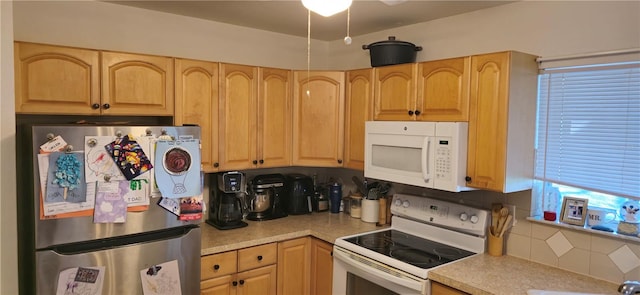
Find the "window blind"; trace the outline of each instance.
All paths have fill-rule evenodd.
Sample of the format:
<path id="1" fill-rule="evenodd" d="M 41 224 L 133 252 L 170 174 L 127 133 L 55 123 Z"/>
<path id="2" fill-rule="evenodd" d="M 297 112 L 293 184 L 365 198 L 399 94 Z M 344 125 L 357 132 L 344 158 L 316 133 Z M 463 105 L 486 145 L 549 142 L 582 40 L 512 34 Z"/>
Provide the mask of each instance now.
<path id="1" fill-rule="evenodd" d="M 539 76 L 538 135 L 536 145 L 536 168 L 535 175 L 537 179 L 623 197 L 640 199 L 640 62 L 612 65 L 547 69 Z"/>

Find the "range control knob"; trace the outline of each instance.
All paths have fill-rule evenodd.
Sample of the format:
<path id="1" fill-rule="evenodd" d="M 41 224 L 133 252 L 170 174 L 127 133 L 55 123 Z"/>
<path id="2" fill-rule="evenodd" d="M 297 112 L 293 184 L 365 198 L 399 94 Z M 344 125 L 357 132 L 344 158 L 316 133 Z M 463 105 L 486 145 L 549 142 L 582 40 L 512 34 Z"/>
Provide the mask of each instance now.
<path id="1" fill-rule="evenodd" d="M 470 218 L 470 222 L 474 224 L 475 224 L 479 221 L 479 217 L 476 215 L 472 215 Z"/>
<path id="2" fill-rule="evenodd" d="M 462 212 L 459 217 L 461 221 L 466 221 L 468 218 L 468 214 L 466 212 Z"/>
<path id="3" fill-rule="evenodd" d="M 394 203 L 396 207 L 397 206 L 401 206 L 403 202 L 401 201 L 403 200 L 397 199 L 396 199 Z"/>
<path id="4" fill-rule="evenodd" d="M 409 201 L 407 200 L 405 200 L 402 204 L 402 205 L 404 208 L 408 208 L 410 205 Z"/>

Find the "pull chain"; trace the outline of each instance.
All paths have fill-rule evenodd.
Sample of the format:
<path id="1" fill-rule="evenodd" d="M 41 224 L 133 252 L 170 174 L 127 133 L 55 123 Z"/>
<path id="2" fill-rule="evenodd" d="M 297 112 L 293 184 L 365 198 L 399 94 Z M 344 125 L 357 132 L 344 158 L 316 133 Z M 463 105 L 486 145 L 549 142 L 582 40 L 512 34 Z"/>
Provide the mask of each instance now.
<path id="1" fill-rule="evenodd" d="M 308 20 L 307 41 L 307 63 L 306 92 L 307 97 L 310 97 L 309 83 L 310 75 L 310 64 L 311 44 L 311 22 L 310 15 L 311 17 L 311 12 L 312 11 L 308 10 Z"/>

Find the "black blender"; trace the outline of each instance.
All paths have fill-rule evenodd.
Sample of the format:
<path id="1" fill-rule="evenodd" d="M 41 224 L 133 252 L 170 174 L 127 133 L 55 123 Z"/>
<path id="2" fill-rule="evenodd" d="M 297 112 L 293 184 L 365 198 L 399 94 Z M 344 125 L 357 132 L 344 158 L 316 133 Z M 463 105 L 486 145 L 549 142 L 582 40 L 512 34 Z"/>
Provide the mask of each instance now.
<path id="1" fill-rule="evenodd" d="M 243 215 L 241 198 L 246 192 L 246 186 L 245 175 L 240 172 L 226 172 L 219 175 L 212 180 L 212 187 L 213 187 L 210 198 L 210 204 L 209 217 L 206 222 L 218 229 L 223 230 L 245 227 L 249 224 L 243 221 Z"/>

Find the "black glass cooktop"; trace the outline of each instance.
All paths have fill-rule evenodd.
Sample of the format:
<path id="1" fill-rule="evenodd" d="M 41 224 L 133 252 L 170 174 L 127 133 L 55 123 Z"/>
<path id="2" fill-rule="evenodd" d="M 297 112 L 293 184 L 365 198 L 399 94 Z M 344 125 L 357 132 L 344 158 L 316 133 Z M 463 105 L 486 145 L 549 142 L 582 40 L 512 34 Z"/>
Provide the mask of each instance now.
<path id="1" fill-rule="evenodd" d="M 412 235 L 399 231 L 391 229 L 390 230 L 375 232 L 345 239 L 345 241 L 355 244 L 384 255 L 424 269 L 430 268 L 459 259 L 475 254 L 475 253 Z"/>

